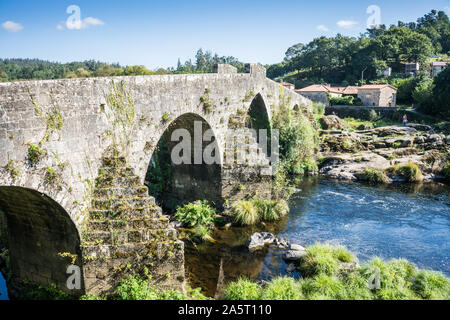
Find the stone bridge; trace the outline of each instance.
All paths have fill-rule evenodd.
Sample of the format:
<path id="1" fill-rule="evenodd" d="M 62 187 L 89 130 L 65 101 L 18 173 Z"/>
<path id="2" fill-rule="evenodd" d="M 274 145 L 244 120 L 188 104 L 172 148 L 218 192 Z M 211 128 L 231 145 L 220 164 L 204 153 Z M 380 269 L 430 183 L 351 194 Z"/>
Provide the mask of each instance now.
<path id="1" fill-rule="evenodd" d="M 162 288 L 169 286 L 182 289 L 184 281 L 184 249 L 169 221 L 155 201 L 168 210 L 185 201 L 206 199 L 221 207 L 254 191 L 254 181 L 262 192 L 271 192 L 262 171 L 271 168 L 266 156 L 261 156 L 262 145 L 254 145 L 256 140 L 247 128 L 261 129 L 269 128 L 273 109 L 282 103 L 301 111 L 311 118 L 310 101 L 266 78 L 265 68 L 256 64 L 249 64 L 245 73 L 240 74 L 230 65 L 218 65 L 214 74 L 166 75 L 54 80 L 0 83 L 0 250 L 0 267 L 7 278 L 10 295 L 14 296 L 29 283 L 48 285 L 54 283 L 63 290 L 73 294 L 110 292 L 125 275 L 137 272 L 151 275 L 151 282 Z M 163 158 L 175 148 L 170 139 L 174 129 L 183 128 L 194 135 L 196 121 L 201 124 L 201 134 L 211 128 L 219 162 L 214 164 L 169 165 L 170 175 L 160 168 L 171 163 Z M 225 165 L 224 161 L 230 129 L 242 128 L 237 140 L 246 139 L 257 163 L 251 167 L 236 164 Z M 79 266 L 81 274 L 81 289 L 69 290 L 66 285 L 68 265 Z"/>

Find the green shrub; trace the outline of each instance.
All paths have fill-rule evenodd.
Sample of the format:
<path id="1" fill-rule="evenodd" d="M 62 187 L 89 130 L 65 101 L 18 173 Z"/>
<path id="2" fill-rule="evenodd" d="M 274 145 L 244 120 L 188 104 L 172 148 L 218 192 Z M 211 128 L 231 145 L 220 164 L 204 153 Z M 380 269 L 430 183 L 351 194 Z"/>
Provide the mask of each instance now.
<path id="1" fill-rule="evenodd" d="M 289 206 L 286 201 L 281 199 L 279 200 L 253 199 L 255 200 L 244 200 L 235 202 L 232 206 L 231 212 L 236 222 L 242 225 L 253 225 L 261 221 L 274 221 L 278 220 L 289 213 Z"/>
<path id="2" fill-rule="evenodd" d="M 162 121 L 163 123 L 167 123 L 170 119 L 170 116 L 168 112 L 165 112 L 162 116 Z"/>
<path id="3" fill-rule="evenodd" d="M 287 201 L 283 200 L 284 199 L 280 199 L 278 200 L 277 200 L 275 205 L 273 209 L 274 213 L 274 216 L 278 218 L 275 219 L 278 219 L 289 214 L 290 209 L 288 204 Z M 263 218 L 265 219 L 263 220 L 271 220 L 269 219 Z"/>
<path id="4" fill-rule="evenodd" d="M 370 183 L 388 183 L 389 179 L 383 171 L 376 169 L 367 169 L 365 170 L 364 170 L 361 176 L 361 179 Z"/>
<path id="5" fill-rule="evenodd" d="M 398 168 L 397 173 L 407 181 L 410 182 L 419 182 L 423 180 L 423 176 L 420 169 L 417 165 L 413 163 L 409 163 L 409 164 L 402 166 Z"/>
<path id="6" fill-rule="evenodd" d="M 422 270 L 417 273 L 412 281 L 412 285 L 411 289 L 419 296 L 423 299 L 432 300 L 446 300 L 450 299 L 450 279 L 446 277 L 441 273 L 433 271 L 426 270 Z"/>
<path id="7" fill-rule="evenodd" d="M 311 279 L 306 279 L 300 283 L 303 295 L 308 299 L 311 300 L 325 300 L 338 299 L 341 293 L 344 289 L 343 283 L 335 276 L 320 273 L 315 277 Z"/>
<path id="8" fill-rule="evenodd" d="M 328 98 L 329 99 L 330 105 L 346 105 L 350 106 L 354 104 L 354 97 L 352 96 L 336 97 L 332 97 L 330 94 Z"/>
<path id="9" fill-rule="evenodd" d="M 259 221 L 259 217 L 258 212 L 254 205 L 251 201 L 242 200 L 236 202 L 232 204 L 231 212 L 234 217 L 234 221 L 242 225 L 254 225 Z"/>
<path id="10" fill-rule="evenodd" d="M 18 177 L 20 173 L 20 172 L 19 168 L 15 167 L 15 162 L 14 160 L 10 160 L 6 166 L 6 169 L 10 174 L 14 181 Z"/>
<path id="11" fill-rule="evenodd" d="M 298 282 L 292 278 L 286 277 L 282 277 L 278 278 L 272 279 L 262 291 L 261 298 L 263 300 L 301 300 L 303 297 L 301 292 L 301 288 Z"/>
<path id="12" fill-rule="evenodd" d="M 55 183 L 58 179 L 58 173 L 52 168 L 47 167 L 46 170 L 45 177 L 45 181 L 50 184 Z"/>
<path id="13" fill-rule="evenodd" d="M 68 300 L 69 298 L 68 294 L 64 292 L 55 285 L 57 284 L 53 284 L 46 286 L 33 284 L 31 283 L 25 283 L 26 289 L 24 289 L 24 299 L 27 300 Z"/>
<path id="14" fill-rule="evenodd" d="M 322 103 L 312 102 L 312 108 L 313 114 L 323 116 L 325 113 L 325 105 Z"/>
<path id="15" fill-rule="evenodd" d="M 318 167 L 317 162 L 312 158 L 308 157 L 296 163 L 292 166 L 292 173 L 298 175 L 302 175 L 306 173 L 313 173 L 318 171 Z"/>
<path id="16" fill-rule="evenodd" d="M 314 300 L 334 299 L 343 300 L 372 300 L 376 299 L 395 300 L 440 299 L 450 299 L 450 278 L 440 273 L 432 271 L 418 271 L 415 265 L 405 259 L 393 259 L 389 261 L 384 261 L 379 258 L 374 258 L 352 272 L 346 273 L 337 273 L 339 263 L 356 261 L 354 255 L 343 247 L 336 247 L 325 244 L 316 244 L 307 248 L 306 264 L 311 271 L 298 281 L 291 278 L 275 278 L 263 286 L 244 279 L 229 284 L 225 291 L 227 299 L 269 299 L 274 300 L 278 299 L 285 300 L 305 299 Z M 369 284 L 376 285 L 369 288 Z M 375 278 L 379 280 L 372 282 Z"/>
<path id="17" fill-rule="evenodd" d="M 28 159 L 33 165 L 38 163 L 45 155 L 45 151 L 43 150 L 38 146 L 31 144 L 30 143 L 28 150 Z"/>
<path id="18" fill-rule="evenodd" d="M 224 295 L 224 300 L 257 300 L 261 299 L 261 295 L 262 291 L 259 285 L 247 279 L 241 278 L 237 282 L 233 282 L 228 285 L 225 290 Z"/>
<path id="19" fill-rule="evenodd" d="M 210 228 L 211 227 L 200 224 L 199 224 L 195 226 L 194 233 L 196 236 L 202 240 L 206 240 L 210 238 Z"/>
<path id="20" fill-rule="evenodd" d="M 282 217 L 287 215 L 289 211 L 288 203 L 284 200 L 277 200 L 255 199 L 257 200 L 252 200 L 252 202 L 257 211 L 259 219 L 265 221 L 274 221 L 278 220 Z"/>
<path id="21" fill-rule="evenodd" d="M 443 173 L 444 176 L 447 181 L 450 181 L 450 162 L 448 162 L 444 168 Z"/>
<path id="22" fill-rule="evenodd" d="M 117 289 L 117 298 L 120 300 L 157 300 L 157 293 L 153 290 L 149 290 L 148 285 L 148 280 L 141 279 L 140 277 L 130 275 L 126 279 L 122 281 Z"/>
<path id="23" fill-rule="evenodd" d="M 410 280 L 416 271 L 416 267 L 411 263 L 403 259 L 394 259 L 387 262 L 384 261 L 379 258 L 374 258 L 363 266 L 360 271 L 360 272 L 368 278 L 376 272 L 379 276 L 381 288 L 373 290 L 376 299 L 385 300 L 407 300 L 416 299 L 414 293 L 410 290 L 411 284 Z"/>
<path id="24" fill-rule="evenodd" d="M 309 120 L 299 112 L 288 108 L 282 96 L 282 101 L 274 113 L 272 120 L 272 127 L 279 131 L 280 170 L 282 169 L 289 173 L 296 173 L 295 171 L 302 173 L 298 168 L 302 168 L 302 161 L 307 158 L 314 159 L 319 147 L 319 139 L 317 131 Z"/>
<path id="25" fill-rule="evenodd" d="M 340 263 L 351 262 L 356 261 L 356 257 L 344 247 L 335 247 L 328 244 L 321 244 L 317 243 L 306 249 L 307 253 L 300 262 L 300 270 L 308 276 L 313 276 L 319 274 L 333 275 L 338 272 Z"/>
<path id="26" fill-rule="evenodd" d="M 129 275 L 126 279 L 122 280 L 122 281 L 117 289 L 116 295 L 116 299 L 121 300 L 186 300 L 187 296 L 180 292 L 172 289 L 161 291 L 153 287 L 149 287 L 148 280 L 140 278 L 139 276 L 135 276 Z"/>
<path id="27" fill-rule="evenodd" d="M 214 224 L 214 216 L 216 213 L 215 209 L 210 206 L 207 201 L 196 201 L 198 202 L 186 204 L 182 207 L 178 207 L 175 215 L 175 219 L 180 222 L 181 222 L 189 227 L 196 227 L 197 225 L 210 226 Z"/>
<path id="28" fill-rule="evenodd" d="M 80 300 L 87 301 L 95 301 L 106 300 L 106 298 L 104 297 L 95 295 L 90 293 L 91 294 L 83 295 L 84 296 L 80 297 Z"/>
<path id="29" fill-rule="evenodd" d="M 378 118 L 378 115 L 376 111 L 372 109 L 369 113 L 369 119 L 371 122 L 375 122 Z"/>

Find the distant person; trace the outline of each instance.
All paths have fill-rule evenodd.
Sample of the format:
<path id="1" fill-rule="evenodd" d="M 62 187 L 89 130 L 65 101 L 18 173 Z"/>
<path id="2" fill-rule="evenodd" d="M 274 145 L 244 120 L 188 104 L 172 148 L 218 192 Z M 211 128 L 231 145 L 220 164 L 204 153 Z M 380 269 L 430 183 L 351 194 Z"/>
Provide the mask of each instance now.
<path id="1" fill-rule="evenodd" d="M 408 122 L 408 120 L 406 115 L 404 115 L 403 118 L 403 126 L 406 127 Z"/>

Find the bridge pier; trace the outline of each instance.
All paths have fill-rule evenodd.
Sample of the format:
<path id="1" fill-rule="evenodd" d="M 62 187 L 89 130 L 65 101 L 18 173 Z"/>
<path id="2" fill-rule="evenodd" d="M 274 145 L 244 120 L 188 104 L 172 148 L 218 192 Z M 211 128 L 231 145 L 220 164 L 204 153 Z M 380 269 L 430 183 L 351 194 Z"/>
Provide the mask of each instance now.
<path id="1" fill-rule="evenodd" d="M 177 239 L 177 231 L 169 226 L 169 219 L 162 215 L 162 209 L 156 205 L 154 198 L 148 195 L 148 188 L 140 183 L 139 177 L 135 175 L 133 169 L 126 165 L 126 160 L 113 150 L 113 154 L 103 158 L 103 165 L 99 170 L 99 174 L 96 180 L 91 209 L 89 211 L 89 219 L 83 232 L 83 240 L 82 244 L 84 277 L 86 292 L 96 294 L 111 294 L 116 289 L 120 282 L 128 276 L 138 274 L 144 277 L 148 277 L 150 285 L 154 285 L 161 289 L 177 289 L 184 292 L 184 243 Z"/>

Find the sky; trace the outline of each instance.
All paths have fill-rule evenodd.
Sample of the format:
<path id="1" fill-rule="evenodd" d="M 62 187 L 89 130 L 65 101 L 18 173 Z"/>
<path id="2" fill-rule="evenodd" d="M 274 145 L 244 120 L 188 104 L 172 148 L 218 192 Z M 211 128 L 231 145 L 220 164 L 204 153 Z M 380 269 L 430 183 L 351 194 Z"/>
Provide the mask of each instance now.
<path id="1" fill-rule="evenodd" d="M 367 28 L 367 20 L 378 11 L 366 12 L 370 6 L 378 6 L 380 15 L 379 23 L 388 25 L 395 24 L 400 20 L 406 22 L 413 21 L 434 9 L 445 11 L 450 16 L 450 0 L 391 0 L 387 1 L 367 0 L 322 0 L 318 1 L 290 0 L 279 1 L 273 0 L 164 0 L 160 1 L 122 0 L 90 0 L 26 1 L 0 0 L 0 58 L 36 58 L 61 62 L 81 61 L 92 59 L 110 63 L 118 62 L 122 65 L 144 65 L 150 69 L 175 66 L 179 57 L 183 61 L 194 57 L 199 48 L 216 52 L 220 55 L 237 57 L 240 61 L 267 64 L 281 62 L 288 47 L 299 42 L 306 43 L 323 35 L 329 37 L 339 33 L 349 36 L 357 36 Z"/>

